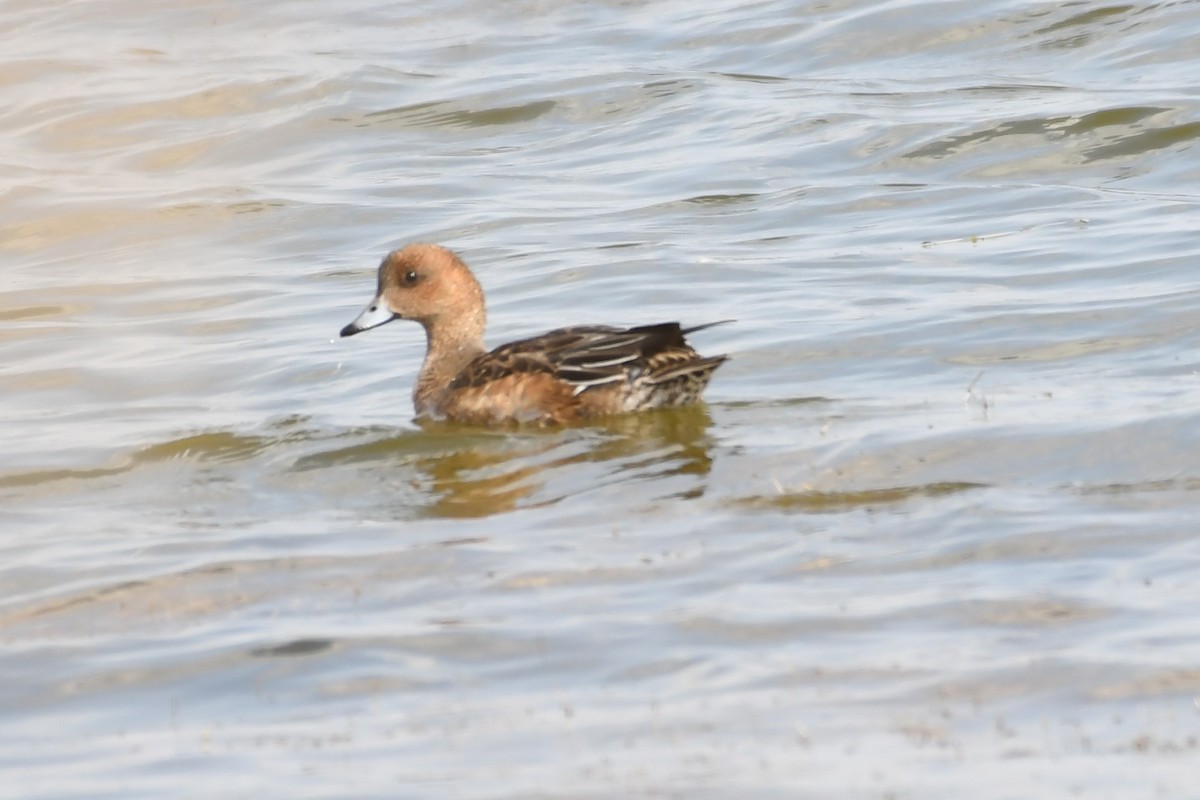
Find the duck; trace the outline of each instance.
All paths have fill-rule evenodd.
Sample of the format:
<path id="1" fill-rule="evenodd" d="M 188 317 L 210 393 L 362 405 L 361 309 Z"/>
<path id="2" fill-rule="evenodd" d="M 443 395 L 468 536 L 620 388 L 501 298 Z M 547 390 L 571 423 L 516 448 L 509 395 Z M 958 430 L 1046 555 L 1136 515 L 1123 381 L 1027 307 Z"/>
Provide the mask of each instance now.
<path id="1" fill-rule="evenodd" d="M 480 425 L 531 424 L 542 426 L 561 425 L 597 417 L 697 403 L 715 371 L 729 355 L 700 356 L 686 341 L 685 336 L 729 320 L 684 328 L 676 321 L 621 328 L 607 325 L 582 325 L 561 328 L 489 349 L 485 345 L 486 307 L 483 289 L 466 263 L 452 249 L 433 243 L 412 243 L 388 253 L 378 266 L 376 294 L 368 306 L 339 332 L 341 337 L 350 337 L 400 319 L 416 321 L 425 328 L 427 352 L 412 391 L 416 417 Z"/>

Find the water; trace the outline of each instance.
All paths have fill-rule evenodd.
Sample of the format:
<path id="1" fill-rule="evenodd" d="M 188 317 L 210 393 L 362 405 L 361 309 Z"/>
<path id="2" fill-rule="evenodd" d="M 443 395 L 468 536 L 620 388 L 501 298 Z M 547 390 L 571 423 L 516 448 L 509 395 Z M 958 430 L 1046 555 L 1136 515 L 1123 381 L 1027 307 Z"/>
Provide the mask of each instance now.
<path id="1" fill-rule="evenodd" d="M 339 4 L 35 3 L 5 2 L 0 137 L 0 437 L 0 795 L 7 797 L 877 797 L 1188 797 L 1200 742 L 1198 359 L 1200 312 L 1196 4 L 788 3 Z M 473 264 L 489 295 L 492 344 L 567 323 L 738 320 L 695 336 L 701 352 L 730 352 L 702 408 L 634 416 L 561 431 L 484 431 L 414 423 L 409 397 L 424 338 L 405 322 L 345 342 L 331 339 L 369 300 L 380 255 L 413 239 L 446 242 Z"/>

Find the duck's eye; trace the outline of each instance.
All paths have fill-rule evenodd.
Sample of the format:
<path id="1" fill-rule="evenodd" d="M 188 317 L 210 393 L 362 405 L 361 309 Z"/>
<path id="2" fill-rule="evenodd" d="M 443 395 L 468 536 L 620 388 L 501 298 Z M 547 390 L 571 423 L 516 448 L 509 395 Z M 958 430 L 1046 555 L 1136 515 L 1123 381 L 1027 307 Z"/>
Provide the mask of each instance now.
<path id="1" fill-rule="evenodd" d="M 403 280 L 404 284 L 410 286 L 415 284 L 418 280 L 418 272 L 411 270 L 404 273 Z"/>

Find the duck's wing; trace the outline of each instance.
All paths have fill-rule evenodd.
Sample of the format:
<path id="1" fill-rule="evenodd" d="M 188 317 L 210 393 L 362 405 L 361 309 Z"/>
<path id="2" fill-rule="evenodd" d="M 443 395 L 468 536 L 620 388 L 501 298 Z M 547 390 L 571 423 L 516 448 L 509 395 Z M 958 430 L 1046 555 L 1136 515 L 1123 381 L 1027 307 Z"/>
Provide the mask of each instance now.
<path id="1" fill-rule="evenodd" d="M 508 343 L 478 357 L 469 363 L 451 383 L 450 389 L 477 388 L 507 378 L 541 373 L 554 376 L 562 353 L 567 352 L 586 341 L 609 334 L 621 333 L 620 329 L 603 326 L 582 326 L 554 330 L 538 336 Z"/>
<path id="2" fill-rule="evenodd" d="M 696 400 L 715 368 L 728 358 L 724 355 L 702 357 L 685 341 L 685 335 L 718 323 L 683 329 L 677 321 L 630 328 L 603 326 L 579 326 L 559 329 L 534 337 L 503 345 L 471 361 L 452 382 L 447 393 L 465 407 L 503 406 L 506 418 L 571 418 L 579 414 L 610 413 L 654 405 L 674 404 Z"/>
<path id="3" fill-rule="evenodd" d="M 721 321 L 684 329 L 677 321 L 629 328 L 605 326 L 577 326 L 553 330 L 541 335 L 505 344 L 475 359 L 453 381 L 451 389 L 477 387 L 512 376 L 534 373 L 545 373 L 571 384 L 576 394 L 592 387 L 623 381 L 665 382 L 698 370 L 710 371 L 728 356 L 701 357 L 685 340 L 685 335 L 728 321 Z"/>
<path id="4" fill-rule="evenodd" d="M 557 376 L 572 385 L 575 395 L 597 386 L 618 384 L 641 384 L 649 386 L 664 383 L 698 372 L 709 372 L 725 360 L 726 356 L 702 357 L 685 340 L 686 334 L 719 324 L 714 323 L 683 329 L 677 321 L 623 329 L 603 327 L 570 328 L 554 332 L 560 336 L 562 345 L 547 354 Z"/>
<path id="5" fill-rule="evenodd" d="M 672 322 L 625 329 L 590 329 L 572 332 L 580 334 L 578 339 L 556 351 L 552 356 L 556 374 L 563 380 L 571 384 L 576 394 L 594 387 L 627 382 L 653 372 L 669 354 L 696 354 L 685 342 L 680 324 Z"/>

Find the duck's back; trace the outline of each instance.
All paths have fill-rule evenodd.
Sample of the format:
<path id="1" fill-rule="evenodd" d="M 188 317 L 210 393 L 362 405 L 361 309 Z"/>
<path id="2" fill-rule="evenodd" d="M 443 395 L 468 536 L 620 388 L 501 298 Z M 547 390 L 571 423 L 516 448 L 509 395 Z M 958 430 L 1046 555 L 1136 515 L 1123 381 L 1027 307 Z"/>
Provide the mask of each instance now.
<path id="1" fill-rule="evenodd" d="M 468 364 L 451 383 L 440 406 L 446 417 L 474 422 L 521 422 L 560 423 L 582 418 L 652 408 L 691 404 L 698 400 L 716 368 L 727 359 L 726 355 L 702 357 L 685 341 L 685 335 L 719 322 L 683 330 L 677 321 L 624 329 L 608 326 L 577 326 L 554 330 L 538 336 L 508 343 L 480 356 Z"/>

